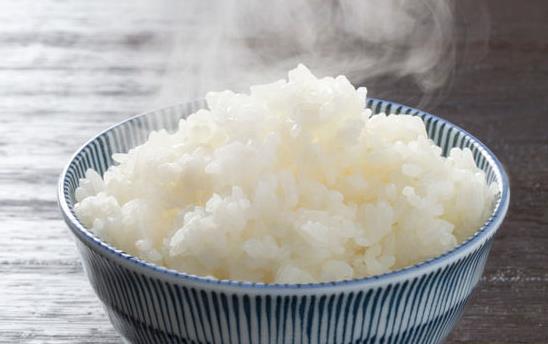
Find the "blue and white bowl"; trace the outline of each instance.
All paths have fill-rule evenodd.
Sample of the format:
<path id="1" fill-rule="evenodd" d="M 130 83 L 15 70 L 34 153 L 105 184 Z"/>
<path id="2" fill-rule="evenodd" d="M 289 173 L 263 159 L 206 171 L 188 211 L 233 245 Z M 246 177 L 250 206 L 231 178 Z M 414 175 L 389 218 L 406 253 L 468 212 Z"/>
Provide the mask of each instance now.
<path id="1" fill-rule="evenodd" d="M 377 276 L 345 281 L 310 284 L 279 284 L 273 285 L 225 280 L 213 280 L 176 271 L 152 264 L 129 255 L 102 241 L 82 225 L 74 215 L 75 189 L 87 169 L 92 168 L 102 174 L 113 162 L 112 153 L 123 152 L 146 141 L 149 131 L 160 129 L 175 130 L 179 119 L 203 107 L 203 101 L 166 108 L 129 119 L 102 132 L 79 149 L 62 173 L 59 184 L 59 204 L 65 220 L 76 237 L 85 270 L 115 329 L 130 343 L 438 343 L 446 337 L 457 321 L 473 289 L 477 284 L 483 271 L 494 235 L 501 224 L 508 208 L 509 192 L 508 180 L 501 164 L 489 149 L 474 137 L 455 125 L 425 112 L 383 100 L 369 99 L 368 106 L 376 113 L 382 112 L 422 117 L 430 137 L 447 154 L 451 147 L 470 147 L 478 167 L 485 171 L 488 181 L 496 183 L 499 193 L 491 217 L 474 235 L 454 249 L 438 257 L 404 269 Z"/>

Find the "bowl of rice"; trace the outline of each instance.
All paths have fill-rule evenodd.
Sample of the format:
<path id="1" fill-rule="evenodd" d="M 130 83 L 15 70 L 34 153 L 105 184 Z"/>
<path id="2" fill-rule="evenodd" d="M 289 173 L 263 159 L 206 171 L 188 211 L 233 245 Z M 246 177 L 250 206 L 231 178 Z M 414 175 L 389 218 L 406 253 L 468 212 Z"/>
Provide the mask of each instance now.
<path id="1" fill-rule="evenodd" d="M 229 91 L 209 93 L 204 100 L 173 106 L 133 117 L 98 134 L 76 152 L 61 175 L 58 189 L 60 210 L 76 239 L 84 269 L 112 324 L 126 342 L 134 343 L 436 343 L 442 341 L 454 326 L 483 271 L 494 235 L 506 215 L 509 199 L 508 179 L 501 164 L 487 147 L 466 131 L 436 116 L 400 104 L 368 97 L 366 88 L 355 88 L 344 76 L 317 78 L 302 64 L 290 72 L 287 80 L 251 87 L 249 93 L 241 94 Z"/>

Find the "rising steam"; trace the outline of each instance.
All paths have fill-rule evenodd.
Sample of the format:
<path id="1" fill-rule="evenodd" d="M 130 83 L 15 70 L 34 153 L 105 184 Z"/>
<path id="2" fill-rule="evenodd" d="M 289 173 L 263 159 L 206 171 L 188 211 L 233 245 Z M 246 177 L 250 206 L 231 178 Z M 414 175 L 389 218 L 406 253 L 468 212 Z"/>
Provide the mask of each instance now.
<path id="1" fill-rule="evenodd" d="M 299 63 L 305 63 L 317 76 L 346 74 L 356 85 L 386 74 L 392 78 L 409 77 L 426 94 L 444 85 L 453 68 L 455 60 L 455 49 L 453 29 L 453 10 L 450 0 L 295 0 L 278 1 L 234 0 L 196 1 L 180 1 L 179 7 L 170 9 L 176 24 L 172 50 L 162 89 L 161 100 L 163 104 L 203 97 L 207 91 L 229 89 L 243 91 L 251 84 L 270 82 L 284 77 L 289 69 L 293 68 Z"/>

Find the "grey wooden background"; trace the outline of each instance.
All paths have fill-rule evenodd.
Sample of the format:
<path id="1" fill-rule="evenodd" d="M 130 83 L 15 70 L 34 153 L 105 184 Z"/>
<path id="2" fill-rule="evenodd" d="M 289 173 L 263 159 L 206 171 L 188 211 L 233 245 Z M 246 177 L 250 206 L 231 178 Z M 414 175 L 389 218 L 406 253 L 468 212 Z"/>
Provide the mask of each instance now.
<path id="1" fill-rule="evenodd" d="M 56 208 L 56 180 L 63 166 L 74 150 L 96 132 L 135 113 L 151 108 L 151 100 L 158 91 L 165 57 L 162 52 L 172 26 L 163 14 L 170 1 L 122 1 L 0 0 L 0 343 L 120 343 L 84 276 L 73 242 Z M 426 109 L 439 114 L 471 131 L 491 147 L 508 167 L 512 185 L 512 201 L 509 215 L 498 236 L 484 276 L 460 323 L 448 343 L 548 343 L 548 1 L 528 1 L 494 0 L 485 1 L 491 14 L 492 31 L 487 53 L 483 59 L 472 64 L 461 63 L 446 96 L 435 105 L 427 105 Z M 372 87 L 371 94 L 405 102 L 412 102 L 417 93 L 403 82 L 389 87 L 379 85 L 378 93 Z M 475 16 L 476 1 L 463 1 L 458 24 L 464 29 Z M 485 41 L 472 43 L 471 49 L 486 47 Z"/>

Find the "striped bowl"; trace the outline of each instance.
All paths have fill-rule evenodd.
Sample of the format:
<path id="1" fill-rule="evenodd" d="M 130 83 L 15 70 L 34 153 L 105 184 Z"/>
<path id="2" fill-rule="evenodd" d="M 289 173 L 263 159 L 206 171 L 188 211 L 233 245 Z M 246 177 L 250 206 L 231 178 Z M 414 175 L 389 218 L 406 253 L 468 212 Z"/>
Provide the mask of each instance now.
<path id="1" fill-rule="evenodd" d="M 499 193 L 492 215 L 481 229 L 459 246 L 441 256 L 395 272 L 355 280 L 310 284 L 280 284 L 274 285 L 226 280 L 212 280 L 167 269 L 133 257 L 103 242 L 80 223 L 74 213 L 74 192 L 86 170 L 92 168 L 102 174 L 113 162 L 112 153 L 124 152 L 145 141 L 150 131 L 162 128 L 175 131 L 179 119 L 203 107 L 202 101 L 167 108 L 131 118 L 102 132 L 79 149 L 62 173 L 59 184 L 59 205 L 66 222 L 75 236 L 87 276 L 116 330 L 130 343 L 437 343 L 443 340 L 458 320 L 465 304 L 481 276 L 494 235 L 504 218 L 509 203 L 509 189 L 507 177 L 499 161 L 480 141 L 460 128 L 440 118 L 412 108 L 382 100 L 370 99 L 368 105 L 376 114 L 381 112 L 422 117 L 430 137 L 446 153 L 453 147 L 470 147 L 478 166 L 485 171 L 488 181 L 497 183 Z"/>

